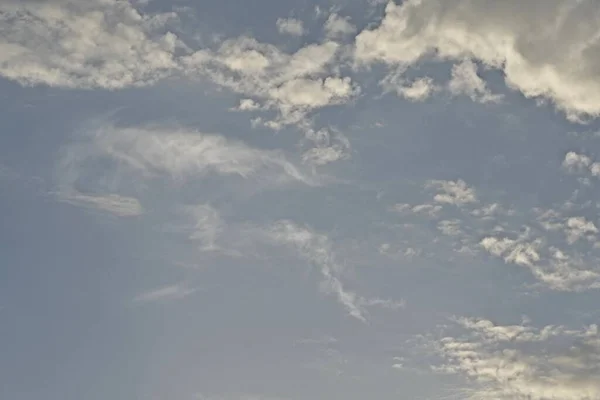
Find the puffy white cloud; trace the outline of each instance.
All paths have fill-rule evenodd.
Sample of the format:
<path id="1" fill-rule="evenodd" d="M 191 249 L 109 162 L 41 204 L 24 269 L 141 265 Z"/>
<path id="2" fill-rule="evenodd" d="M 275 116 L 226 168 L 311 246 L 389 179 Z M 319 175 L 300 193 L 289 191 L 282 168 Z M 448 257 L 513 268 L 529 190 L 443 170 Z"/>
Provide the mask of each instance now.
<path id="1" fill-rule="evenodd" d="M 95 208 L 100 210 L 109 212 L 115 215 L 123 217 L 129 217 L 141 215 L 143 212 L 143 208 L 139 201 L 135 198 L 116 194 L 109 194 L 99 195 L 85 194 L 74 191 L 69 191 L 65 192 L 59 192 L 57 195 L 59 200 L 75 205 L 86 207 Z"/>
<path id="2" fill-rule="evenodd" d="M 302 21 L 294 18 L 277 18 L 276 25 L 280 33 L 288 34 L 295 36 L 302 36 L 305 32 L 304 27 Z"/>
<path id="3" fill-rule="evenodd" d="M 567 240 L 569 244 L 572 244 L 580 239 L 584 237 L 591 237 L 593 240 L 598 232 L 597 228 L 592 221 L 588 221 L 583 217 L 572 217 L 568 219 L 566 225 L 566 230 Z"/>
<path id="4" fill-rule="evenodd" d="M 585 169 L 589 167 L 592 163 L 591 159 L 588 156 L 571 151 L 569 151 L 565 156 L 564 160 L 562 164 L 566 169 L 573 171 L 580 171 Z"/>
<path id="5" fill-rule="evenodd" d="M 570 151 L 565 155 L 562 165 L 567 171 L 581 173 L 585 171 L 596 177 L 600 177 L 600 162 L 592 162 L 592 160 L 589 156 Z"/>
<path id="6" fill-rule="evenodd" d="M 596 378 L 600 372 L 600 338 L 596 324 L 581 330 L 568 329 L 562 326 L 548 326 L 538 329 L 525 324 L 504 326 L 495 324 L 487 320 L 461 318 L 456 321 L 463 329 L 463 334 L 444 337 L 433 345 L 446 362 L 436 370 L 461 375 L 470 380 L 473 384 L 464 390 L 465 397 L 474 399 L 557 400 L 588 400 L 600 398 L 600 381 Z"/>
<path id="7" fill-rule="evenodd" d="M 276 109 L 279 114 L 275 120 L 267 121 L 266 125 L 275 129 L 291 124 L 310 125 L 306 115 L 311 111 L 323 107 L 347 102 L 359 93 L 359 87 L 351 81 L 350 77 L 343 77 L 331 72 L 339 50 L 339 44 L 333 41 L 307 45 L 292 54 L 284 53 L 275 46 L 259 42 L 248 36 L 224 41 L 215 51 L 204 49 L 183 57 L 182 62 L 185 66 L 186 73 L 191 76 L 205 76 L 217 84 L 228 88 L 233 91 L 253 98 L 252 108 Z"/>
<path id="8" fill-rule="evenodd" d="M 7 0 L 0 2 L 0 75 L 27 85 L 41 84 L 77 88 L 103 88 L 112 89 L 150 84 L 174 72 L 179 67 L 174 53 L 184 46 L 174 34 L 165 29 L 165 24 L 176 15 L 171 13 L 149 15 L 141 13 L 128 1 L 116 0 L 95 0 L 89 1 L 53 0 L 41 2 Z"/>
<path id="9" fill-rule="evenodd" d="M 456 181 L 431 180 L 427 185 L 429 187 L 435 188 L 440 192 L 434 196 L 434 200 L 439 203 L 443 203 L 452 204 L 457 206 L 477 202 L 477 198 L 475 190 L 467 186 L 467 185 L 464 181 L 460 179 Z"/>
<path id="10" fill-rule="evenodd" d="M 501 71 L 508 86 L 519 91 L 528 97 L 542 97 L 550 100 L 570 118 L 576 120 L 588 116 L 594 117 L 600 114 L 600 81 L 597 68 L 600 25 L 598 17 L 600 10 L 592 0 L 574 2 L 567 0 L 531 1 L 526 3 L 516 0 L 497 2 L 493 0 L 408 0 L 398 4 L 391 2 L 387 4 L 382 22 L 377 27 L 364 29 L 356 38 L 355 57 L 357 63 L 364 64 L 383 62 L 393 66 L 412 66 L 424 60 L 458 60 L 471 59 Z"/>

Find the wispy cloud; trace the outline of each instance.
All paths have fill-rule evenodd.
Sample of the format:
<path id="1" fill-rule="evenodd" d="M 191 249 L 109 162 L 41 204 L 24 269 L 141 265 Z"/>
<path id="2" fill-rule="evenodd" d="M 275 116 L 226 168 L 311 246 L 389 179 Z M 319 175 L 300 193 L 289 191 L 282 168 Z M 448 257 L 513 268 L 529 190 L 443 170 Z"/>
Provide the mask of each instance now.
<path id="1" fill-rule="evenodd" d="M 127 174 L 148 179 L 159 177 L 169 177 L 179 181 L 211 175 L 235 176 L 245 179 L 256 179 L 269 184 L 283 184 L 296 182 L 312 186 L 320 185 L 319 181 L 312 176 L 304 173 L 286 158 L 283 152 L 253 148 L 239 141 L 229 140 L 220 135 L 203 133 L 180 128 L 130 127 L 121 128 L 110 125 L 105 125 L 80 137 L 68 147 L 58 166 L 59 185 L 70 189 L 84 178 L 85 172 L 100 168 L 98 164 L 104 162 L 102 169 L 105 174 L 113 174 L 113 178 L 124 178 Z M 105 162 L 110 161 L 108 169 Z"/>
<path id="2" fill-rule="evenodd" d="M 162 287 L 145 292 L 138 295 L 134 298 L 134 303 L 140 303 L 163 302 L 178 300 L 188 296 L 196 292 L 196 288 L 190 288 L 185 284 L 181 283 L 179 284 L 171 285 Z"/>
<path id="3" fill-rule="evenodd" d="M 122 196 L 117 194 L 97 195 L 93 195 L 76 192 L 58 192 L 56 197 L 60 200 L 74 205 L 93 208 L 108 212 L 123 217 L 129 217 L 138 216 L 143 213 L 143 208 L 139 201 L 132 197 Z"/>

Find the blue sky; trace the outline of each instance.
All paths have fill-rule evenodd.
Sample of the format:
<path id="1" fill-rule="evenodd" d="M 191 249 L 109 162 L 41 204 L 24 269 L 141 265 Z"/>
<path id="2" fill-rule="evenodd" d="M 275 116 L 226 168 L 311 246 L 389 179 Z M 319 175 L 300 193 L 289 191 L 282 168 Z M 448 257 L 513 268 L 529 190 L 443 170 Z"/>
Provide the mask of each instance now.
<path id="1" fill-rule="evenodd" d="M 595 1 L 404 0 L 398 2 L 345 0 L 286 2 L 271 1 L 57 0 L 0 0 L 0 218 L 0 398 L 13 400 L 138 399 L 161 400 L 446 399 L 600 400 L 599 265 L 600 92 L 599 57 L 600 8 Z"/>

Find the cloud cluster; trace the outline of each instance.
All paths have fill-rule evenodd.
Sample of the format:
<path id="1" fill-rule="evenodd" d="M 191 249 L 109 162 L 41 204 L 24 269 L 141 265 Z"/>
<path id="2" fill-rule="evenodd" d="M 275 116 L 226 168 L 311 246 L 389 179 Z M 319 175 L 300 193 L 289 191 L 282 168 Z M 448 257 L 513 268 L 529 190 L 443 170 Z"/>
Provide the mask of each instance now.
<path id="1" fill-rule="evenodd" d="M 572 151 L 567 152 L 563 161 L 562 165 L 567 171 L 575 173 L 580 173 L 585 172 L 589 173 L 593 176 L 600 177 L 600 162 L 593 162 L 589 156 Z"/>
<path id="2" fill-rule="evenodd" d="M 405 215 L 435 221 L 437 229 L 451 245 L 453 252 L 474 257 L 481 256 L 482 251 L 509 264 L 527 268 L 536 280 L 538 286 L 560 291 L 582 291 L 600 288 L 600 270 L 597 266 L 600 259 L 594 250 L 600 246 L 598 235 L 599 230 L 595 222 L 581 215 L 575 214 L 572 205 L 566 204 L 556 210 L 543 210 L 535 208 L 528 212 L 521 212 L 519 218 L 515 218 L 515 210 L 496 202 L 487 204 L 478 198 L 477 192 L 460 179 L 456 181 L 433 180 L 424 185 L 428 189 L 437 189 L 431 202 L 413 205 L 405 203 L 394 204 L 389 210 Z M 440 253 L 440 238 L 428 234 L 435 245 L 435 252 Z M 385 248 L 380 248 L 381 254 L 395 254 L 388 243 Z M 408 241 L 407 247 L 423 247 Z M 569 166 L 576 165 L 571 156 Z M 456 206 L 452 212 L 447 206 Z"/>
<path id="3" fill-rule="evenodd" d="M 99 195 L 85 194 L 72 190 L 73 191 L 59 192 L 57 196 L 59 200 L 68 203 L 79 206 L 93 208 L 108 212 L 121 217 L 129 217 L 141 215 L 143 212 L 143 208 L 138 199 L 131 197 L 115 194 Z"/>
<path id="4" fill-rule="evenodd" d="M 275 120 L 259 121 L 276 130 L 286 125 L 307 123 L 306 118 L 310 111 L 327 106 L 346 103 L 360 92 L 349 76 L 341 76 L 333 72 L 340 46 L 337 42 L 329 40 L 316 44 L 310 44 L 289 55 L 275 46 L 260 42 L 248 36 L 225 40 L 216 50 L 202 49 L 182 58 L 182 63 L 187 74 L 191 76 L 206 76 L 216 83 L 249 98 L 243 99 L 240 108 L 251 109 L 275 109 L 279 114 Z"/>
<path id="5" fill-rule="evenodd" d="M 465 397 L 474 399 L 549 400 L 588 400 L 600 398 L 600 381 L 596 378 L 600 372 L 600 337 L 597 325 L 591 325 L 582 330 L 570 329 L 563 326 L 546 326 L 540 329 L 524 324 L 503 326 L 481 319 L 460 318 L 456 320 L 463 334 L 444 337 L 435 343 L 435 349 L 445 359 L 445 363 L 435 369 L 443 372 L 462 375 L 472 381 L 472 386 L 464 390 Z"/>
<path id="6" fill-rule="evenodd" d="M 94 0 L 82 2 L 69 0 L 31 1 L 5 0 L 0 3 L 0 75 L 27 85 L 41 84 L 73 88 L 102 88 L 113 89 L 151 84 L 173 73 L 178 67 L 175 54 L 183 45 L 177 37 L 166 28 L 169 21 L 176 18 L 175 13 L 143 14 L 129 2 L 121 0 Z"/>
<path id="7" fill-rule="evenodd" d="M 598 20 L 600 10 L 592 0 L 574 2 L 563 0 L 521 2 L 517 0 L 497 2 L 493 0 L 478 1 L 472 0 L 408 0 L 397 4 L 391 1 L 386 5 L 384 18 L 377 27 L 364 29 L 356 38 L 355 59 L 357 63 L 365 65 L 382 62 L 395 68 L 413 66 L 425 60 L 443 60 L 462 63 L 465 59 L 478 61 L 503 73 L 507 85 L 529 97 L 541 97 L 550 100 L 573 120 L 598 116 L 600 112 L 600 80 L 596 66 L 599 62 L 596 49 L 599 45 L 600 24 Z M 472 64 L 468 63 L 454 68 L 454 78 L 463 83 L 454 85 L 455 89 L 476 94 L 483 91 L 483 99 L 487 96 L 484 88 L 473 74 Z M 532 25 L 531 20 L 539 21 Z"/>

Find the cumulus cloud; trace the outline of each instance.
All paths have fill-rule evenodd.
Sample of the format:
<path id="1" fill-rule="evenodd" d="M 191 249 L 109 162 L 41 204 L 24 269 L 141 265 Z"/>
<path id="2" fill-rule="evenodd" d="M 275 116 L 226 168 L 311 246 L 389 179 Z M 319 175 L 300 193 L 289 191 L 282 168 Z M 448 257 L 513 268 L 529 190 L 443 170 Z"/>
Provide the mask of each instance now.
<path id="1" fill-rule="evenodd" d="M 477 198 L 475 190 L 467 186 L 467 185 L 464 181 L 459 179 L 460 180 L 454 181 L 431 180 L 426 186 L 437 189 L 440 192 L 434 196 L 434 200 L 439 203 L 452 204 L 458 206 L 464 205 L 465 204 L 477 202 Z"/>
<path id="2" fill-rule="evenodd" d="M 217 84 L 228 88 L 237 93 L 252 97 L 261 108 L 277 110 L 279 114 L 277 118 L 262 123 L 276 130 L 292 124 L 308 125 L 307 116 L 310 111 L 327 106 L 345 103 L 357 95 L 360 89 L 348 76 L 344 77 L 331 72 L 332 66 L 336 61 L 340 45 L 332 40 L 317 44 L 310 44 L 291 54 L 286 53 L 272 45 L 259 42 L 249 37 L 241 37 L 224 41 L 216 50 L 203 49 L 181 58 L 188 76 L 202 76 L 207 77 Z"/>
<path id="3" fill-rule="evenodd" d="M 600 338 L 597 325 L 591 325 L 581 330 L 569 329 L 563 326 L 546 326 L 540 329 L 525 324 L 503 326 L 484 319 L 458 318 L 456 324 L 462 328 L 462 334 L 447 336 L 434 343 L 434 348 L 446 361 L 436 370 L 463 376 L 472 382 L 472 386 L 464 389 L 465 398 L 477 399 L 546 400 L 550 399 L 573 400 L 587 400 L 600 398 L 600 381 L 596 378 L 600 372 Z"/>
<path id="4" fill-rule="evenodd" d="M 129 217 L 141 215 L 143 212 L 143 208 L 140 203 L 136 198 L 113 194 L 97 195 L 85 194 L 74 191 L 67 192 L 60 192 L 57 194 L 59 200 L 75 205 L 93 208 L 108 212 L 121 217 Z"/>
<path id="5" fill-rule="evenodd" d="M 400 3 L 388 2 L 384 18 L 377 27 L 364 29 L 356 38 L 355 61 L 360 64 L 385 63 L 395 68 L 399 66 L 411 66 L 425 60 L 443 60 L 458 61 L 469 59 L 479 62 L 502 72 L 507 86 L 521 92 L 527 97 L 542 97 L 551 101 L 571 119 L 576 120 L 589 116 L 594 117 L 600 115 L 600 81 L 596 66 L 598 62 L 596 49 L 599 44 L 600 25 L 597 20 L 600 10 L 592 0 L 573 2 L 566 0 L 555 0 L 548 2 L 523 2 L 516 0 L 498 2 L 491 0 L 482 1 L 464 0 L 408 0 Z M 531 20 L 539 21 L 532 25 Z"/>
<path id="6" fill-rule="evenodd" d="M 115 89 L 152 84 L 163 78 L 183 75 L 193 79 L 206 78 L 235 92 L 250 97 L 240 104 L 241 110 L 276 109 L 279 113 L 278 119 L 263 121 L 268 126 L 277 129 L 289 124 L 306 123 L 305 117 L 311 110 L 330 105 L 345 103 L 359 93 L 359 88 L 350 78 L 333 72 L 340 45 L 331 39 L 317 44 L 308 44 L 290 55 L 272 45 L 261 43 L 250 37 L 241 37 L 222 41 L 217 49 L 204 48 L 192 49 L 168 29 L 179 20 L 175 12 L 152 14 L 128 1 L 116 0 L 97 0 L 78 2 L 73 0 L 38 2 L 9 0 L 0 2 L 0 75 L 27 85 L 41 84 L 73 88 L 98 88 Z M 304 31 L 301 21 L 293 19 L 279 19 L 276 24 L 282 32 L 300 36 Z M 330 28 L 336 35 L 346 29 L 345 18 L 331 19 Z"/>
<path id="7" fill-rule="evenodd" d="M 573 151 L 569 151 L 565 156 L 562 165 L 567 171 L 580 173 L 587 172 L 596 177 L 600 177 L 600 162 L 593 162 L 589 156 L 582 154 L 577 153 Z"/>
<path id="8" fill-rule="evenodd" d="M 302 36 L 305 32 L 304 27 L 302 21 L 294 18 L 277 18 L 276 25 L 280 33 L 288 34 L 295 36 Z"/>
<path id="9" fill-rule="evenodd" d="M 566 225 L 566 230 L 567 240 L 569 244 L 572 244 L 580 239 L 584 237 L 588 237 L 593 240 L 598 232 L 598 230 L 594 223 L 585 219 L 584 217 L 572 217 L 568 219 Z"/>
<path id="10" fill-rule="evenodd" d="M 129 1 L 93 0 L 84 2 L 67 0 L 38 2 L 9 0 L 0 2 L 0 75 L 26 85 L 40 84 L 76 88 L 101 88 L 112 89 L 150 84 L 173 73 L 178 67 L 175 55 L 178 49 L 184 47 L 176 35 L 166 29 L 166 22 L 177 17 L 174 13 L 142 14 Z"/>

